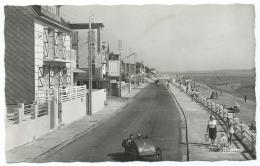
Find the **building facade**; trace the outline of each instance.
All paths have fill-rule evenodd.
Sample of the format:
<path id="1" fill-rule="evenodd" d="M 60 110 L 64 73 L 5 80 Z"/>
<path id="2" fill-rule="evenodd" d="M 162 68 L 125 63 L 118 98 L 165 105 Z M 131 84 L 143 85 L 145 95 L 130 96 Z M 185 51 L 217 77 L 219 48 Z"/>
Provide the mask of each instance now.
<path id="1" fill-rule="evenodd" d="M 75 84 L 80 85 L 84 84 L 88 84 L 89 74 L 88 70 L 89 68 L 89 59 L 90 49 L 89 49 L 91 46 L 92 61 L 92 72 L 93 88 L 97 89 L 99 88 L 103 88 L 103 87 L 99 85 L 104 81 L 106 73 L 106 53 L 103 46 L 102 41 L 102 28 L 105 26 L 101 23 L 92 23 L 92 29 L 93 30 L 89 31 L 89 24 L 87 23 L 79 23 L 75 24 L 70 24 L 70 25 L 73 30 L 72 46 L 76 51 L 77 63 L 76 65 L 78 70 L 74 71 L 74 76 Z M 90 47 L 89 45 L 89 39 L 90 41 L 91 45 Z"/>
<path id="2" fill-rule="evenodd" d="M 67 25 L 59 15 L 59 6 L 5 6 L 5 64 L 6 76 L 5 89 L 6 105 L 14 105 L 18 103 L 30 103 L 34 101 L 46 97 L 46 92 L 57 88 L 70 86 L 73 85 L 73 76 L 72 72 L 75 67 L 75 58 L 76 52 L 72 50 L 71 40 L 72 36 L 72 31 L 68 24 Z"/>

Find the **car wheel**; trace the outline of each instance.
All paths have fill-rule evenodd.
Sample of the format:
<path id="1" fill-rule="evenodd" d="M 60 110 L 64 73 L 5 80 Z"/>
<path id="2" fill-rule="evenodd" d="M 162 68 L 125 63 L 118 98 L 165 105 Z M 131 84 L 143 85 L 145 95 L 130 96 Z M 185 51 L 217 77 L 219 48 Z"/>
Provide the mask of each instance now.
<path id="1" fill-rule="evenodd" d="M 136 161 L 138 156 L 138 153 L 136 149 L 134 149 L 132 153 L 132 161 Z"/>
<path id="2" fill-rule="evenodd" d="M 155 160 L 158 161 L 162 161 L 162 152 L 160 148 L 158 148 L 156 149 Z"/>

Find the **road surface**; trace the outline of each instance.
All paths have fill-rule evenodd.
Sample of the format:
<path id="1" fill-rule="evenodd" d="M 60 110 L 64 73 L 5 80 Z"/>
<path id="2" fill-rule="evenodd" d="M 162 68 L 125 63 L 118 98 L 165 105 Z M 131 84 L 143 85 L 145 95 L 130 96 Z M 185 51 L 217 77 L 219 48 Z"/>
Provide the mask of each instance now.
<path id="1" fill-rule="evenodd" d="M 148 135 L 148 136 L 157 146 L 161 147 L 163 155 L 163 160 L 172 161 L 182 161 L 182 151 L 180 143 L 181 136 L 180 125 L 181 121 L 180 116 L 175 104 L 172 100 L 171 95 L 162 83 L 158 89 L 154 84 L 151 83 L 143 89 L 141 91 L 124 110 L 125 111 L 119 113 L 107 121 L 69 145 L 41 161 L 39 162 L 72 162 L 76 161 L 87 162 L 112 161 L 127 161 L 130 159 L 124 154 L 124 150 L 121 145 L 123 139 L 129 137 L 130 133 L 136 134 L 140 132 Z"/>

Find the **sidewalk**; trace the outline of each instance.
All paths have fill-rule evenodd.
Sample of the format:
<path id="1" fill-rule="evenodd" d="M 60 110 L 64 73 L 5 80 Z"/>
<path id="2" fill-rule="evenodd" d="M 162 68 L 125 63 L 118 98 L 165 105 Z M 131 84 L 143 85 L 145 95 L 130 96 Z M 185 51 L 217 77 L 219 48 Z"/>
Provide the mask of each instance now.
<path id="1" fill-rule="evenodd" d="M 190 97 L 185 93 L 173 85 L 170 85 L 170 89 L 173 94 L 183 110 L 185 114 L 187 120 L 188 132 L 188 139 L 189 145 L 190 161 L 210 161 L 231 160 L 240 161 L 252 159 L 248 153 L 238 152 L 214 152 L 210 150 L 210 143 L 205 141 L 205 135 L 206 131 L 207 123 L 209 119 L 210 113 L 197 103 L 192 101 Z M 232 148 L 237 149 L 244 151 L 243 147 L 237 140 L 233 140 L 232 144 Z M 222 126 L 224 125 L 218 120 L 218 130 L 223 130 Z M 216 143 L 220 137 L 220 133 L 218 132 Z"/>
<path id="2" fill-rule="evenodd" d="M 60 130 L 54 130 L 42 137 L 32 142 L 18 147 L 6 152 L 6 158 L 7 162 L 33 162 L 42 159 L 55 152 L 84 135 L 101 124 L 107 120 L 111 117 L 124 110 L 128 103 L 130 103 L 133 99 L 147 84 L 144 84 L 134 89 L 129 93 L 122 98 L 110 96 L 107 100 L 108 105 L 107 105 L 101 110 L 95 114 L 91 116 L 86 116 L 77 121 L 72 123 L 65 128 Z"/>

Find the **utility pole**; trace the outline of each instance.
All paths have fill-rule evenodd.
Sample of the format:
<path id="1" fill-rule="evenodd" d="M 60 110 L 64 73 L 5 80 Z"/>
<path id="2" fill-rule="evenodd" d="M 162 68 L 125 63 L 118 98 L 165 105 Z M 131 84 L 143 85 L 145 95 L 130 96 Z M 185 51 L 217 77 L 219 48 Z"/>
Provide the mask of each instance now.
<path id="1" fill-rule="evenodd" d="M 134 88 L 136 88 L 136 55 L 134 55 Z"/>
<path id="2" fill-rule="evenodd" d="M 122 40 L 119 40 L 118 42 L 119 46 L 118 44 L 119 54 L 119 97 L 121 97 L 121 80 L 122 82 L 121 73 L 121 56 L 122 44 Z"/>
<path id="3" fill-rule="evenodd" d="M 92 52 L 93 54 L 92 50 L 94 46 L 92 42 L 94 36 L 92 35 L 94 35 L 94 31 L 92 31 L 91 23 L 93 18 L 93 16 L 92 14 L 89 18 L 89 24 L 88 41 L 88 63 L 89 68 L 88 72 L 89 76 L 88 83 L 88 112 L 89 115 L 92 115 Z"/>

